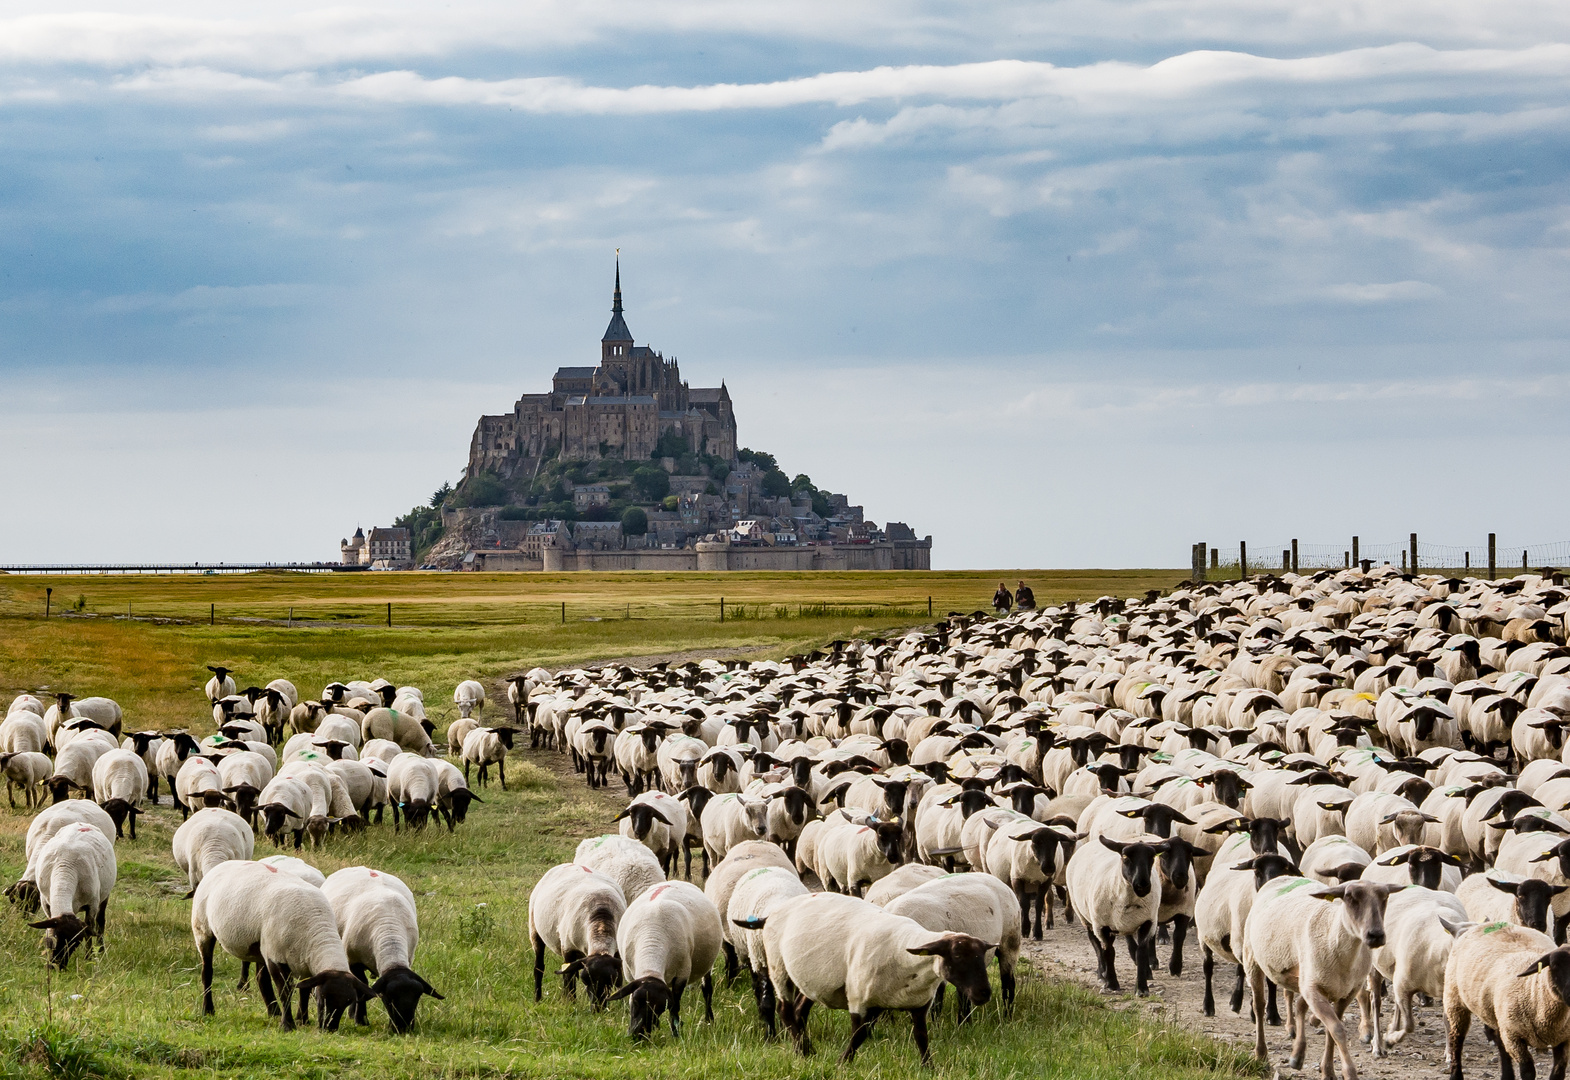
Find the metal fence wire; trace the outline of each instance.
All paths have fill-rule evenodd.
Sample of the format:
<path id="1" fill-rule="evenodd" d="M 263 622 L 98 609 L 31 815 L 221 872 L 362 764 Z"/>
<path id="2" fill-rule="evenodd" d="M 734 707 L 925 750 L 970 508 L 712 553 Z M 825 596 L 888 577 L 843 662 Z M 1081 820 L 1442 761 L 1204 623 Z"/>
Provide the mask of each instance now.
<path id="1" fill-rule="evenodd" d="M 1369 561 L 1373 567 L 1388 565 L 1411 570 L 1411 543 L 1357 542 L 1355 556 L 1353 544 L 1307 544 L 1290 540 L 1274 542 L 1246 541 L 1204 546 L 1203 559 L 1207 577 L 1237 576 L 1241 570 L 1243 550 L 1246 546 L 1248 572 L 1255 573 L 1293 570 L 1294 553 L 1298 572 L 1346 568 L 1356 561 Z M 1496 537 L 1494 546 L 1496 571 L 1507 575 L 1519 571 L 1570 567 L 1570 541 L 1522 543 Z M 1437 544 L 1418 540 L 1416 569 L 1420 572 L 1487 572 L 1489 545 L 1486 537 L 1475 544 Z M 1195 563 L 1199 562 L 1199 544 L 1195 545 Z"/>

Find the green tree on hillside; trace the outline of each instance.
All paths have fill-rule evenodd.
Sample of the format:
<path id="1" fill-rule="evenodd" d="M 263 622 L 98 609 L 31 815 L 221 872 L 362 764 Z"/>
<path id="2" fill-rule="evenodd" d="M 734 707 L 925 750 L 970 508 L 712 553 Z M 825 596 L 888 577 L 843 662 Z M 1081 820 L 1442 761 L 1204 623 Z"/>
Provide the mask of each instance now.
<path id="1" fill-rule="evenodd" d="M 662 468 L 654 466 L 642 466 L 633 473 L 632 480 L 633 487 L 645 501 L 654 502 L 661 500 L 669 493 L 670 487 L 669 477 Z"/>
<path id="2" fill-rule="evenodd" d="M 631 506 L 624 511 L 621 517 L 622 532 L 627 535 L 645 535 L 648 530 L 647 515 L 641 507 Z"/>

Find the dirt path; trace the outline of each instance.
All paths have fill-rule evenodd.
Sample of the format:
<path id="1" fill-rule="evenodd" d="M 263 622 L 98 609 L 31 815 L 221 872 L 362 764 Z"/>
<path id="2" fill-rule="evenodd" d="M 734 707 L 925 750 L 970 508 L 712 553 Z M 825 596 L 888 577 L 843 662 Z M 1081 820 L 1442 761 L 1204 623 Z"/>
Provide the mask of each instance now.
<path id="1" fill-rule="evenodd" d="M 1216 1017 L 1202 1016 L 1203 989 L 1202 956 L 1191 933 L 1185 946 L 1183 976 L 1175 978 L 1166 973 L 1170 947 L 1158 946 L 1161 965 L 1153 979 L 1150 997 L 1141 1000 L 1129 995 L 1106 995 L 1116 1008 L 1141 1010 L 1154 1021 L 1177 1024 L 1250 1049 L 1255 1035 L 1246 996 L 1241 1017 L 1227 1010 L 1233 983 L 1233 971 L 1218 963 L 1215 977 Z M 1379 1059 L 1373 1057 L 1367 1044 L 1358 1041 L 1353 1055 L 1361 1076 L 1389 1080 L 1431 1080 L 1449 1075 L 1445 1063 L 1446 1027 L 1439 1002 L 1429 1007 L 1416 1006 L 1417 1030 Z M 1024 952 L 1045 976 L 1074 981 L 1099 991 L 1095 959 L 1083 928 L 1077 923 L 1065 924 L 1060 914 L 1056 927 L 1044 931 L 1044 941 L 1027 940 Z M 1325 1038 L 1320 1028 L 1311 1026 L 1302 1073 L 1295 1073 L 1286 1066 L 1291 1046 L 1284 1027 L 1270 1027 L 1265 1033 L 1273 1067 L 1278 1076 L 1317 1075 Z M 1484 1038 L 1480 1024 L 1474 1023 L 1463 1052 L 1463 1065 L 1469 1077 L 1496 1077 L 1499 1058 Z M 1125 989 L 1133 985 L 1134 971 L 1123 944 L 1118 945 L 1118 977 Z M 1354 1004 L 1345 1014 L 1351 1033 L 1355 1036 L 1359 1014 Z M 1541 1053 L 1537 1059 L 1540 1070 L 1551 1068 L 1551 1060 Z M 1388 1026 L 1393 1011 L 1387 994 L 1384 1015 Z"/>

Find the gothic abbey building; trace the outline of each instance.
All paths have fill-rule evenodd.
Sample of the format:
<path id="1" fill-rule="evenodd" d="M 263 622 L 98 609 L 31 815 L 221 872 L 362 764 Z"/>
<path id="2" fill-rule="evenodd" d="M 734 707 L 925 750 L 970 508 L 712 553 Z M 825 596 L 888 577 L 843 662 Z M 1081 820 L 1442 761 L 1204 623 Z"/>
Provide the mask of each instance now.
<path id="1" fill-rule="evenodd" d="M 522 395 L 508 414 L 481 416 L 471 443 L 467 476 L 490 472 L 506 479 L 535 469 L 539 461 L 553 451 L 564 460 L 590 460 L 614 455 L 631 460 L 648 460 L 666 431 L 678 434 L 692 451 L 735 461 L 738 444 L 732 402 L 724 384 L 713 388 L 690 388 L 682 379 L 677 362 L 648 347 L 636 345 L 624 319 L 618 264 L 613 298 L 612 317 L 602 339 L 598 366 L 559 367 L 550 393 Z"/>

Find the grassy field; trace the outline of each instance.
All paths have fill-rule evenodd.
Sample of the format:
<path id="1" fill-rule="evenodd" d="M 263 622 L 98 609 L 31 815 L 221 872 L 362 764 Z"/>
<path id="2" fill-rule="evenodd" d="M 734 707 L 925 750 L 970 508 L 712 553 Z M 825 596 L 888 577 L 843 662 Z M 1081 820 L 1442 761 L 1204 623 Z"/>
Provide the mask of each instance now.
<path id="1" fill-rule="evenodd" d="M 202 1020 L 186 889 L 168 848 L 179 814 L 164 807 L 144 817 L 138 840 L 117 845 L 120 878 L 110 905 L 107 952 L 51 976 L 43 966 L 40 937 L 13 911 L 0 920 L 0 1076 L 558 1077 L 713 1077 L 916 1076 L 916 1054 L 904 1017 L 886 1020 L 848 1071 L 835 1063 L 849 1031 L 845 1015 L 816 1010 L 812 1022 L 819 1055 L 804 1062 L 785 1045 L 763 1043 L 745 982 L 717 992 L 715 1025 L 689 1024 L 678 1047 L 665 1032 L 641 1048 L 627 1040 L 624 1013 L 595 1014 L 565 1002 L 553 980 L 541 1005 L 532 1002 L 525 899 L 540 872 L 570 855 L 580 837 L 602 833 L 621 802 L 615 795 L 591 793 L 547 754 L 509 768 L 513 791 L 489 790 L 457 832 L 392 833 L 390 823 L 305 854 L 323 870 L 367 864 L 402 876 L 418 896 L 423 934 L 414 967 L 447 997 L 422 1004 L 418 1035 L 391 1037 L 377 1005 L 369 1029 L 283 1034 L 267 1019 L 257 993 L 233 990 L 239 964 L 219 955 L 215 1018 Z M 760 648 L 779 655 L 843 635 L 912 624 L 898 608 L 932 592 L 939 610 L 973 608 L 995 588 L 996 574 L 698 579 L 395 575 L 55 580 L 56 595 L 87 596 L 86 615 L 44 621 L 34 609 L 44 582 L 0 577 L 0 683 L 6 694 L 48 686 L 113 696 L 126 707 L 129 726 L 211 728 L 200 692 L 205 663 L 225 661 L 249 681 L 286 676 L 309 692 L 332 678 L 380 676 L 423 685 L 434 705 L 463 677 L 605 657 L 726 648 Z M 1151 1026 L 1076 988 L 1047 982 L 1026 971 L 1011 1020 L 990 1006 L 959 1031 L 948 1017 L 933 1028 L 938 1075 L 1082 1077 L 1254 1075 L 1253 1065 L 1231 1050 L 1177 1030 Z M 1039 596 L 1126 594 L 1175 582 L 1177 573 L 1033 576 Z M 720 585 L 744 604 L 878 608 L 883 614 L 823 614 L 725 622 L 705 616 L 706 595 Z M 125 603 L 186 618 L 213 602 L 238 618 L 268 618 L 280 605 L 313 611 L 305 626 L 237 622 L 162 622 L 106 618 Z M 27 813 L 0 808 L 0 873 L 13 880 L 22 868 Z M 395 604 L 395 627 L 337 625 L 326 616 L 389 603 Z M 570 603 L 568 624 L 528 616 L 564 599 Z M 661 615 L 608 619 L 617 603 Z M 576 606 L 605 613 L 597 623 L 572 618 Z"/>

